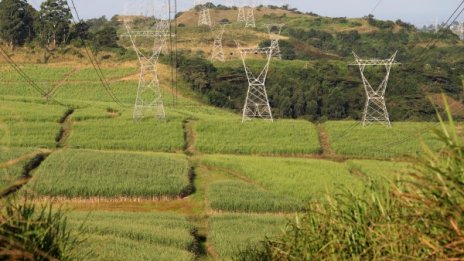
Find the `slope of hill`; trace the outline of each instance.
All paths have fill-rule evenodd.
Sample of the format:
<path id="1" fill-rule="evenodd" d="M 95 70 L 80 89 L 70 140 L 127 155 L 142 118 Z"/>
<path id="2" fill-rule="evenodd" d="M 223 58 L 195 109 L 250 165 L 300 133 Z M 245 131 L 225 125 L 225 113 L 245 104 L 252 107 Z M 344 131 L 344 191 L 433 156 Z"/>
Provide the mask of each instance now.
<path id="1" fill-rule="evenodd" d="M 99 55 L 112 55 L 100 64 L 115 95 L 123 104 L 116 104 L 102 86 L 93 68 L 89 63 L 70 54 L 56 55 L 51 64 L 37 64 L 20 50 L 11 55 L 28 75 L 46 91 L 47 95 L 38 93 L 5 64 L 0 64 L 0 184 L 5 189 L 19 179 L 27 184 L 22 190 L 36 195 L 39 202 L 52 201 L 72 210 L 68 217 L 74 228 L 84 219 L 88 220 L 84 233 L 88 240 L 81 251 L 93 250 L 93 260 L 125 260 L 132 258 L 151 260 L 231 260 L 240 250 L 280 231 L 287 221 L 305 208 L 307 201 L 324 199 L 325 193 L 336 194 L 345 188 L 359 194 L 371 180 L 386 185 L 410 165 L 405 157 L 421 152 L 420 139 L 435 148 L 439 147 L 430 132 L 434 124 L 426 122 L 394 122 L 391 130 L 377 125 L 364 129 L 356 121 L 331 121 L 316 123 L 306 119 L 358 117 L 364 97 L 356 69 L 347 69 L 348 58 L 334 48 L 325 49 L 311 42 L 318 38 L 298 39 L 289 31 L 321 22 L 318 32 L 343 32 L 352 26 L 365 34 L 382 32 L 364 19 L 347 20 L 326 18 L 273 9 L 260 11 L 258 22 L 271 21 L 272 12 L 296 26 L 285 30 L 284 39 L 294 51 L 296 60 L 272 61 L 268 87 L 275 115 L 297 119 L 277 119 L 275 123 L 260 121 L 241 123 L 241 115 L 235 112 L 242 106 L 247 85 L 241 62 L 230 43 L 231 56 L 225 64 L 207 62 L 212 38 L 209 29 L 194 27 L 193 11 L 178 17 L 187 26 L 179 29 L 179 70 L 177 104 L 167 57 L 162 57 L 158 70 L 167 114 L 167 121 L 158 121 L 150 117 L 136 122 L 131 117 L 138 81 L 136 59 L 122 60 L 110 51 Z M 424 84 L 433 78 L 432 87 L 437 89 L 448 84 L 459 70 L 446 70 L 443 60 L 426 67 L 427 75 L 413 70 L 415 77 L 409 78 L 409 66 L 392 78 L 392 92 L 399 96 L 392 101 L 392 114 L 401 119 L 405 111 L 414 111 L 407 118 L 431 115 L 433 111 L 425 101 L 425 84 L 413 92 L 405 94 L 418 79 Z M 244 30 L 241 24 L 232 24 L 229 34 L 249 46 L 260 44 L 268 38 L 262 29 Z M 435 50 L 444 55 L 438 59 L 448 58 L 447 46 Z M 258 68 L 263 59 L 251 60 L 251 68 Z M 311 48 L 309 63 L 300 55 Z M 73 110 L 53 102 L 52 98 L 71 106 Z M 400 25 L 395 24 L 392 33 L 401 31 Z M 453 88 L 448 88 L 450 95 L 457 95 Z M 235 11 L 230 10 L 225 12 L 232 18 Z M 120 45 L 128 44 L 121 38 Z"/>

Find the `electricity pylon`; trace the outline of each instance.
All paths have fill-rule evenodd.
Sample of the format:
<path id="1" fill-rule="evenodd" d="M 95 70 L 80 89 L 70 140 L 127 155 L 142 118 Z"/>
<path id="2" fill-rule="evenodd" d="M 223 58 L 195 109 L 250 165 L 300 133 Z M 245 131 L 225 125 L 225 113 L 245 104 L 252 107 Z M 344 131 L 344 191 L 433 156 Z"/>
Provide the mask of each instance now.
<path id="1" fill-rule="evenodd" d="M 453 26 L 451 30 L 457 35 L 458 35 L 461 40 L 464 40 L 464 23 L 461 23 L 455 26 Z"/>
<path id="2" fill-rule="evenodd" d="M 126 28 L 127 34 L 132 44 L 133 48 L 137 55 L 140 65 L 141 70 L 140 73 L 136 99 L 134 108 L 133 117 L 135 120 L 139 120 L 145 117 L 147 112 L 153 113 L 154 117 L 164 120 L 165 118 L 165 112 L 157 69 L 158 60 L 161 52 L 166 45 L 166 38 L 168 34 L 165 23 L 160 20 L 154 28 L 142 31 L 132 29 L 127 21 L 124 22 Z M 145 54 L 140 47 L 137 41 L 138 38 L 153 41 L 153 46 L 151 51 L 149 54 Z"/>
<path id="3" fill-rule="evenodd" d="M 256 27 L 255 19 L 254 14 L 254 7 L 252 6 L 250 6 L 246 8 L 246 17 L 245 26 L 246 28 L 251 27 Z"/>
<path id="4" fill-rule="evenodd" d="M 265 25 L 268 31 L 271 43 L 271 47 L 273 48 L 273 57 L 277 58 L 277 59 L 281 60 L 282 58 L 279 42 L 279 38 L 281 34 L 284 24 L 267 24 Z"/>
<path id="5" fill-rule="evenodd" d="M 237 22 L 246 22 L 245 5 L 246 5 L 244 1 L 245 0 L 237 0 L 237 5 L 238 11 Z"/>
<path id="6" fill-rule="evenodd" d="M 386 106 L 385 98 L 385 94 L 390 74 L 391 66 L 399 64 L 395 61 L 397 53 L 396 51 L 390 58 L 385 60 L 375 59 L 370 59 L 364 60 L 359 57 L 354 51 L 355 62 L 350 65 L 355 65 L 359 66 L 360 71 L 364 86 L 367 100 L 366 98 L 365 108 L 363 114 L 362 124 L 364 127 L 376 123 L 390 127 L 391 127 L 391 124 Z M 386 75 L 385 77 L 378 87 L 374 89 L 366 78 L 364 73 L 367 66 L 384 66 L 386 69 Z"/>
<path id="7" fill-rule="evenodd" d="M 225 26 L 228 24 L 219 24 L 219 29 L 214 33 L 216 33 L 213 45 L 211 61 L 217 60 L 223 62 L 225 61 L 225 57 L 222 42 L 223 37 L 225 30 Z"/>
<path id="8" fill-rule="evenodd" d="M 244 68 L 248 81 L 248 89 L 242 116 L 242 124 L 246 121 L 258 118 L 266 120 L 273 121 L 272 113 L 269 102 L 265 85 L 273 50 L 271 47 L 263 48 L 242 48 L 238 42 L 237 43 L 238 49 L 240 53 Z M 247 58 L 248 54 L 264 54 L 266 57 L 266 63 L 258 76 L 255 76 L 247 64 Z"/>
<path id="9" fill-rule="evenodd" d="M 200 5 L 199 18 L 198 22 L 198 26 L 206 25 L 207 26 L 211 27 L 212 25 L 210 11 L 208 7 L 206 5 L 205 0 L 195 0 L 195 4 L 198 5 L 196 4 Z"/>

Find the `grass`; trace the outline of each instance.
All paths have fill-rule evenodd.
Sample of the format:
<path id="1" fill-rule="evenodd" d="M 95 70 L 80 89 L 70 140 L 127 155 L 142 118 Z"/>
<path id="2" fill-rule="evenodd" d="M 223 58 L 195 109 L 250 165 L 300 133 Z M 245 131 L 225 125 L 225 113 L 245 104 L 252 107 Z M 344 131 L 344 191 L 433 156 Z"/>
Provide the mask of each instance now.
<path id="1" fill-rule="evenodd" d="M 353 122 L 343 121 L 339 122 L 331 122 L 325 123 L 325 127 L 328 132 L 332 147 L 335 152 L 342 155 L 350 156 L 386 158 L 403 156 L 404 155 L 414 155 L 420 152 L 422 148 L 420 143 L 421 139 L 434 147 L 437 147 L 437 141 L 433 139 L 433 135 L 430 131 L 422 134 L 428 128 L 432 127 L 433 123 L 421 123 L 411 122 L 393 123 L 392 129 L 376 125 L 367 127 L 363 127 Z"/>
<path id="2" fill-rule="evenodd" d="M 36 173 L 32 184 L 33 188 L 38 194 L 48 196 L 79 197 L 89 198 L 96 197 L 138 197 L 143 198 L 176 197 L 189 191 L 190 185 L 188 173 L 189 169 L 187 160 L 182 156 L 159 154 L 147 154 L 108 152 L 101 152 L 69 149 L 53 153 L 40 167 Z"/>
<path id="3" fill-rule="evenodd" d="M 380 161 L 368 160 L 348 160 L 347 163 L 348 167 L 360 172 L 360 174 L 365 176 L 375 182 L 382 183 L 394 181 L 402 176 L 403 172 L 407 170 L 411 167 L 411 163 L 399 162 Z"/>
<path id="4" fill-rule="evenodd" d="M 210 229 L 208 241 L 219 255 L 221 260 L 233 260 L 231 259 L 242 250 L 246 248 L 250 245 L 257 244 L 267 236 L 272 236 L 279 233 L 286 223 L 286 218 L 282 216 L 264 215 L 254 215 L 226 214 L 224 215 L 217 215 L 210 218 Z"/>
<path id="5" fill-rule="evenodd" d="M 254 121 L 241 124 L 238 116 L 236 120 L 221 120 L 199 121 L 196 126 L 196 148 L 202 152 L 210 153 L 249 154 L 308 154 L 320 152 L 320 147 L 316 130 L 312 124 L 304 121 L 280 120 L 273 123 L 261 121 Z"/>
<path id="6" fill-rule="evenodd" d="M 82 148 L 96 149 L 119 150 L 157 151 L 172 152 L 183 150 L 184 144 L 182 124 L 180 120 L 174 119 L 167 122 L 157 121 L 152 118 L 148 118 L 142 121 L 135 122 L 126 115 L 126 117 L 120 117 L 112 119 L 100 120 L 91 120 L 78 122 L 73 125 L 73 131 L 69 141 L 71 146 Z"/>
<path id="7" fill-rule="evenodd" d="M 0 122 L 0 145 L 6 146 L 25 147 L 31 147 L 52 148 L 56 146 L 56 142 L 55 139 L 60 129 L 60 124 L 55 122 L 18 122 L 11 121 L 7 122 Z"/>
<path id="8" fill-rule="evenodd" d="M 258 187 L 258 186 L 240 181 L 225 180 L 223 181 L 218 181 L 210 184 L 206 195 L 212 209 L 221 211 L 240 212 L 294 212 L 302 209 L 302 203 L 295 199 L 267 191 Z"/>
<path id="9" fill-rule="evenodd" d="M 13 121 L 32 121 L 41 122 L 45 121 L 52 122 L 58 122 L 68 109 L 60 106 L 24 102 L 6 101 L 1 101 L 0 106 L 0 119 Z"/>
<path id="10" fill-rule="evenodd" d="M 31 154 L 35 150 L 27 148 L 18 148 L 0 147 L 0 190 L 6 186 L 12 183 L 15 179 L 19 178 L 23 171 L 23 166 L 27 160 L 29 160 L 33 156 L 23 158 L 19 160 L 13 164 L 6 164 L 10 161 L 15 160 L 25 155 Z"/>
<path id="11" fill-rule="evenodd" d="M 202 163 L 213 168 L 217 168 L 221 170 L 228 169 L 235 174 L 251 180 L 267 190 L 282 196 L 288 196 L 303 201 L 319 199 L 323 198 L 328 193 L 334 193 L 343 188 L 347 188 L 360 192 L 363 188 L 363 184 L 362 180 L 350 174 L 344 163 L 338 163 L 324 160 L 306 159 L 292 159 L 260 157 L 209 155 L 203 158 Z"/>
<path id="12" fill-rule="evenodd" d="M 116 68 L 103 68 L 102 71 L 106 79 L 116 79 L 135 74 L 139 72 L 139 69 L 135 67 L 118 67 Z M 100 79 L 96 73 L 94 68 L 90 67 L 91 68 L 83 68 L 78 71 L 74 74 L 67 80 L 71 81 L 93 81 L 97 82 L 101 80 Z"/>
<path id="13" fill-rule="evenodd" d="M 101 211 L 97 212 L 72 212 L 68 214 L 68 219 L 73 227 L 77 227 L 84 221 L 83 235 L 88 238 L 81 250 L 82 253 L 89 252 L 94 253 L 89 260 L 164 260 L 168 261 L 173 260 L 193 260 L 194 254 L 188 250 L 194 245 L 194 239 L 190 233 L 193 227 L 189 224 L 185 218 L 177 215 L 165 213 L 140 213 L 106 212 Z"/>

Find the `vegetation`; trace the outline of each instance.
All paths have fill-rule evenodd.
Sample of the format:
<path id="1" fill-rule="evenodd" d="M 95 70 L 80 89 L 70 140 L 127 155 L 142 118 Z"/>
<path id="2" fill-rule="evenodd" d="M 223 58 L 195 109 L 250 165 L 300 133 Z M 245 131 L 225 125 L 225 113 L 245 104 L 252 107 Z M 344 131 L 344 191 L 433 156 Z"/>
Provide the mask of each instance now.
<path id="1" fill-rule="evenodd" d="M 288 224 L 288 229 L 276 238 L 264 241 L 262 247 L 244 251 L 239 258 L 245 260 L 258 257 L 262 260 L 317 259 L 403 259 L 407 258 L 428 259 L 463 259 L 462 227 L 464 223 L 463 206 L 464 194 L 462 190 L 463 159 L 464 147 L 463 138 L 458 133 L 449 112 L 450 128 L 442 121 L 441 129 L 434 132 L 445 147 L 438 152 L 425 146 L 426 155 L 416 160 L 414 170 L 411 170 L 406 179 L 390 190 L 383 187 L 375 187 L 362 196 L 347 193 L 341 197 L 332 198 L 329 202 L 312 204 L 304 217 Z"/>
<path id="2" fill-rule="evenodd" d="M 318 153 L 320 149 L 318 138 L 314 125 L 310 123 L 302 121 L 289 121 L 287 120 L 277 121 L 273 123 L 256 121 L 240 124 L 240 118 L 237 116 L 235 120 L 210 120 L 200 121 L 196 126 L 196 140 L 195 147 L 203 152 L 210 153 L 253 154 L 305 154 Z"/>
<path id="3" fill-rule="evenodd" d="M 123 118 L 114 118 L 116 119 L 98 120 L 90 120 L 76 123 L 73 127 L 73 133 L 70 139 L 70 144 L 74 147 L 96 149 L 116 149 L 172 152 L 181 150 L 184 145 L 182 125 L 180 121 L 167 121 L 169 122 L 154 121 L 150 119 L 134 123 L 133 119 Z"/>
<path id="4" fill-rule="evenodd" d="M 72 212 L 67 215 L 70 223 L 71 227 L 76 227 L 85 219 L 85 225 L 82 231 L 83 235 L 88 238 L 85 243 L 81 248 L 79 252 L 91 252 L 94 254 L 86 260 L 168 260 L 192 260 L 195 255 L 188 251 L 195 249 L 195 242 L 191 232 L 193 228 L 185 218 L 174 214 L 158 213 L 154 212 L 148 213 L 109 212 L 98 211 L 90 213 L 84 212 Z"/>
<path id="5" fill-rule="evenodd" d="M 226 156 L 219 155 L 215 156 L 207 156 L 203 157 L 202 163 L 208 166 L 222 170 L 230 170 L 231 173 L 253 181 L 260 186 L 267 190 L 282 196 L 289 196 L 295 199 L 304 201 L 317 200 L 321 199 L 325 196 L 327 192 L 334 193 L 339 192 L 342 188 L 347 187 L 356 192 L 362 191 L 363 185 L 363 181 L 352 176 L 343 164 L 323 160 L 305 159 L 292 159 L 236 156 Z"/>
<path id="6" fill-rule="evenodd" d="M 36 205 L 29 200 L 23 201 L 12 199 L 6 201 L 2 200 L 0 207 L 0 258 L 4 260 L 85 260 L 86 255 L 84 251 L 75 254 L 83 242 L 80 238 L 79 232 L 79 227 L 76 222 L 76 229 L 74 233 L 69 229 L 67 220 L 62 210 L 54 208 L 50 205 Z"/>
<path id="7" fill-rule="evenodd" d="M 140 154 L 134 153 L 100 152 L 80 150 L 64 150 L 52 154 L 42 165 L 37 172 L 32 187 L 38 194 L 47 196 L 80 197 L 88 198 L 95 197 L 129 197 L 152 198 L 186 196 L 192 192 L 190 186 L 188 162 L 183 157 L 158 154 Z"/>
<path id="8" fill-rule="evenodd" d="M 421 151 L 420 141 L 423 140 L 433 148 L 438 149 L 440 144 L 433 138 L 433 134 L 430 130 L 434 125 L 431 123 L 421 123 L 407 122 L 393 123 L 393 128 L 386 128 L 383 126 L 370 126 L 367 128 L 362 127 L 358 122 L 328 122 L 324 124 L 329 136 L 333 150 L 338 154 L 350 156 L 373 157 L 385 158 L 394 157 L 398 157 L 406 155 L 414 156 Z"/>
<path id="9" fill-rule="evenodd" d="M 212 209 L 221 211 L 240 212 L 295 212 L 302 209 L 302 204 L 296 200 L 292 198 L 267 191 L 256 185 L 240 181 L 225 180 L 212 183 L 207 190 L 207 198 Z"/>
<path id="10" fill-rule="evenodd" d="M 225 214 L 223 215 L 217 215 L 210 218 L 210 228 L 208 242 L 212 244 L 219 255 L 221 260 L 231 260 L 242 250 L 246 248 L 250 244 L 256 244 L 266 236 L 272 236 L 278 234 L 279 228 L 285 225 L 286 219 L 284 216 L 265 215 L 251 215 L 229 214 Z"/>

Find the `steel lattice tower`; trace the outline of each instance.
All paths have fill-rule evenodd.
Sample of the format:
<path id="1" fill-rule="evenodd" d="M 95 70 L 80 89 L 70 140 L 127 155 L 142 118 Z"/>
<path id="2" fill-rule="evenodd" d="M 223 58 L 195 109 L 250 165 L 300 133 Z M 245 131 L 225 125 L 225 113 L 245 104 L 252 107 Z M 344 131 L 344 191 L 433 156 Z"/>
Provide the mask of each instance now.
<path id="1" fill-rule="evenodd" d="M 220 23 L 219 28 L 216 32 L 216 33 L 213 45 L 211 61 L 217 60 L 223 62 L 225 61 L 225 57 L 223 48 L 222 41 L 225 30 L 225 28 L 226 24 L 221 24 Z"/>
<path id="2" fill-rule="evenodd" d="M 169 21 L 159 20 L 155 26 L 146 30 L 137 30 L 132 28 L 126 19 L 124 22 L 126 28 L 127 34 L 122 36 L 128 36 L 132 44 L 133 48 L 137 55 L 140 65 L 140 70 L 139 81 L 133 115 L 134 120 L 138 120 L 144 118 L 147 113 L 153 113 L 154 117 L 165 120 L 165 113 L 161 90 L 158 76 L 157 67 L 159 57 L 163 49 L 166 48 L 166 38 L 168 35 Z M 144 40 L 148 40 L 153 43 L 152 49 L 149 54 L 144 53 L 136 40 L 141 38 Z"/>
<path id="3" fill-rule="evenodd" d="M 246 22 L 245 4 L 244 0 L 237 0 L 237 5 L 238 11 L 237 22 Z"/>
<path id="4" fill-rule="evenodd" d="M 273 121 L 272 111 L 269 102 L 265 85 L 268 72 L 273 51 L 271 47 L 265 48 L 242 48 L 239 43 L 237 43 L 238 49 L 240 53 L 244 68 L 249 84 L 246 99 L 243 110 L 242 123 L 246 121 L 258 118 L 266 120 Z M 247 58 L 248 54 L 264 54 L 266 57 L 266 63 L 264 67 L 261 71 L 258 76 L 255 76 L 247 64 Z"/>
<path id="5" fill-rule="evenodd" d="M 271 46 L 273 49 L 273 57 L 274 57 L 280 60 L 282 57 L 279 42 L 279 37 L 281 34 L 284 24 L 266 24 L 266 27 L 268 31 L 271 42 Z"/>
<path id="6" fill-rule="evenodd" d="M 391 58 L 385 60 L 375 59 L 362 60 L 354 51 L 353 53 L 355 59 L 355 63 L 351 64 L 359 66 L 360 71 L 364 86 L 367 100 L 366 98 L 365 108 L 363 114 L 362 124 L 364 127 L 376 123 L 390 127 L 391 127 L 391 124 L 388 113 L 385 100 L 385 94 L 392 66 L 398 64 L 395 61 L 397 53 L 396 51 Z M 368 66 L 384 66 L 386 70 L 386 76 L 380 84 L 376 89 L 373 88 L 365 76 L 365 68 Z"/>
<path id="7" fill-rule="evenodd" d="M 246 17 L 245 26 L 246 28 L 251 27 L 256 27 L 255 19 L 254 14 L 254 8 L 255 7 L 251 6 L 247 8 L 246 9 Z"/>
<path id="8" fill-rule="evenodd" d="M 199 26 L 205 25 L 211 27 L 212 25 L 210 11 L 208 7 L 206 5 L 205 0 L 195 0 L 195 4 L 200 6 L 199 16 L 198 25 Z"/>

